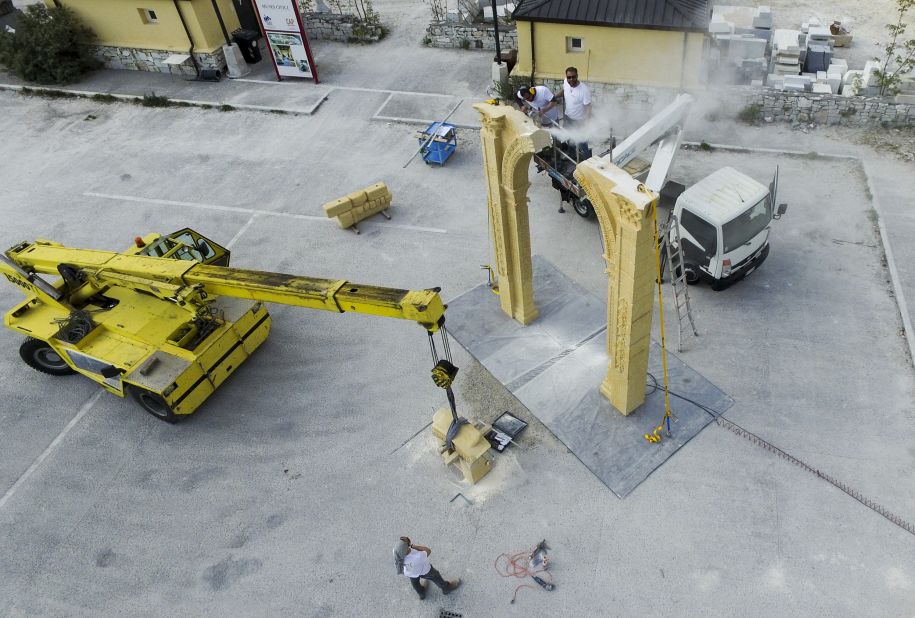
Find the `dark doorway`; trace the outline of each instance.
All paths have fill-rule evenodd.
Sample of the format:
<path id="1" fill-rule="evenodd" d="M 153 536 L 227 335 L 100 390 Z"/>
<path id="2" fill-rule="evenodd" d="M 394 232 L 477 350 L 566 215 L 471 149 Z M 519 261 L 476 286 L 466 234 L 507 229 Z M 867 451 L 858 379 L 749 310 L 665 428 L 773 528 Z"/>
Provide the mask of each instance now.
<path id="1" fill-rule="evenodd" d="M 259 33 L 261 32 L 259 21 L 254 9 L 251 4 L 252 0 L 233 0 L 233 4 L 239 20 L 242 29 L 252 30 Z"/>

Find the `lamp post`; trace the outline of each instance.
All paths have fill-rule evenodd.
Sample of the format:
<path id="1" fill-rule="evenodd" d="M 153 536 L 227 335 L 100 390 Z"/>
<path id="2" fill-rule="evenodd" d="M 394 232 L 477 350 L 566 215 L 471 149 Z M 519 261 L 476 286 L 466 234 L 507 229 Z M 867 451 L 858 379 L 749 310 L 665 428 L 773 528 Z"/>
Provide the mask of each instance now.
<path id="1" fill-rule="evenodd" d="M 501 65 L 501 56 L 500 43 L 497 8 L 496 4 L 496 0 L 492 0 L 492 5 L 494 26 L 495 48 L 496 54 L 495 61 L 497 65 Z"/>

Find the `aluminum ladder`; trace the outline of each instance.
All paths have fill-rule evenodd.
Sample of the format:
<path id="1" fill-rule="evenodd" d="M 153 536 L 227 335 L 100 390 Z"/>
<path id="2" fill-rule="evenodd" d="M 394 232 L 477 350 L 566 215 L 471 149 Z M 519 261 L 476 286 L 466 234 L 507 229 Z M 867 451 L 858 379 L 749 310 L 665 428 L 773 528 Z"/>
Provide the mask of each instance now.
<path id="1" fill-rule="evenodd" d="M 695 337 L 699 335 L 693 319 L 681 247 L 681 240 L 679 226 L 676 216 L 671 212 L 667 222 L 660 226 L 661 243 L 665 252 L 662 257 L 666 259 L 667 270 L 671 288 L 673 293 L 678 320 L 678 352 L 682 352 L 682 330 L 684 318 L 688 320 Z M 659 275 L 663 276 L 664 270 L 663 264 Z M 671 234 L 673 234 L 675 245 L 671 242 Z"/>

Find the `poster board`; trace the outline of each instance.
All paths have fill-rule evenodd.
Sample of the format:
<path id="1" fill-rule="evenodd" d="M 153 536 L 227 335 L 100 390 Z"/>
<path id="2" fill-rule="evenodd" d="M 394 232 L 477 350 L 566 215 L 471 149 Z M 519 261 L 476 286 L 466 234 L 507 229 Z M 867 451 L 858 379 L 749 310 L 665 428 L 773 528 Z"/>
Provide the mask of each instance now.
<path id="1" fill-rule="evenodd" d="M 301 77 L 313 79 L 315 83 L 319 83 L 316 68 L 298 8 L 295 0 L 252 0 L 263 33 L 269 49 L 270 56 L 275 68 L 278 80 L 288 77 Z"/>

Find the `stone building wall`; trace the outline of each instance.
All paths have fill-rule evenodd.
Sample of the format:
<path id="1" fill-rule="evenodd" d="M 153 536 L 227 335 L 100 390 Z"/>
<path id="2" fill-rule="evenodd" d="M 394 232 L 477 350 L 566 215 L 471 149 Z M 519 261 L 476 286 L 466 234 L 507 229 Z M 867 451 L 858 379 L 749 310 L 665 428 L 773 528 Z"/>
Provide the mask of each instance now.
<path id="1" fill-rule="evenodd" d="M 915 125 L 915 103 L 896 103 L 893 97 L 866 97 L 862 96 L 848 97 L 840 95 L 788 92 L 771 89 L 742 87 L 733 89 L 739 103 L 739 109 L 745 109 L 751 106 L 758 110 L 758 119 L 767 122 L 813 123 L 820 124 L 856 126 L 873 125 Z"/>
<path id="2" fill-rule="evenodd" d="M 181 52 L 175 52 L 152 49 L 146 49 L 106 46 L 90 46 L 96 56 L 106 68 L 115 69 L 126 69 L 196 76 L 196 72 L 190 58 L 180 65 L 170 65 L 163 63 L 169 56 Z M 221 49 L 211 53 L 195 53 L 194 56 L 201 69 L 218 69 L 224 74 L 226 70 L 226 61 Z"/>
<path id="3" fill-rule="evenodd" d="M 353 15 L 341 15 L 333 13 L 319 12 L 303 12 L 301 12 L 307 36 L 311 39 L 336 41 L 349 43 L 356 42 L 365 43 L 376 42 L 384 36 L 383 29 L 380 24 L 368 24 L 363 20 Z"/>
<path id="4" fill-rule="evenodd" d="M 748 120 L 763 122 L 812 123 L 826 125 L 862 126 L 868 125 L 915 126 L 915 103 L 897 102 L 894 97 L 848 97 L 837 95 L 782 91 L 763 87 L 733 86 L 720 89 L 690 92 L 701 102 L 693 108 L 702 108 L 707 114 L 733 118 L 744 110 Z M 672 89 L 588 82 L 595 105 L 653 109 L 672 100 L 679 91 Z M 561 80 L 548 79 L 541 82 L 555 92 L 561 89 Z"/>
<path id="5" fill-rule="evenodd" d="M 484 50 L 495 50 L 495 40 L 494 27 L 483 23 L 468 25 L 457 24 L 446 22 L 431 22 L 427 28 L 425 43 L 432 47 L 445 48 L 458 48 Z M 504 50 L 517 49 L 517 28 L 513 25 L 505 25 L 499 24 L 500 49 Z"/>

